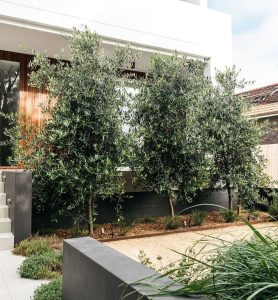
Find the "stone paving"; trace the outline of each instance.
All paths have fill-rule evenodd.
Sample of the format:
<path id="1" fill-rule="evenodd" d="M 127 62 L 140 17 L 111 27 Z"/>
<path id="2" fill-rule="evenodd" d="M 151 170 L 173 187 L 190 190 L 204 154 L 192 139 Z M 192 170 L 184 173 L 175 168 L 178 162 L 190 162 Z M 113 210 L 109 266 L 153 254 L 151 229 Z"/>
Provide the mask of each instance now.
<path id="1" fill-rule="evenodd" d="M 0 300 L 30 300 L 33 295 L 35 289 L 43 283 L 48 281 L 33 280 L 20 278 L 17 270 L 25 257 L 12 255 L 11 251 L 7 250 L 5 251 L 0 251 Z"/>

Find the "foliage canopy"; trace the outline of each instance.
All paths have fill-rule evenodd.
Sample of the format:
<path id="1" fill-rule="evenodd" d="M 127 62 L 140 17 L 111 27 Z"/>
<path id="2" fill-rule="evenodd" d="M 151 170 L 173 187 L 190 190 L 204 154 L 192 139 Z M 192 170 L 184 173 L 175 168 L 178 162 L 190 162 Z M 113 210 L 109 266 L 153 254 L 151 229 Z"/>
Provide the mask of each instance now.
<path id="1" fill-rule="evenodd" d="M 173 56 L 166 56 L 156 55 L 152 58 L 147 78 L 138 83 L 138 92 L 135 97 L 132 108 L 133 115 L 132 126 L 135 142 L 136 155 L 133 167 L 140 177 L 146 181 L 149 188 L 159 193 L 166 193 L 171 201 L 177 193 L 185 199 L 189 200 L 208 178 L 208 167 L 209 161 L 206 155 L 206 145 L 203 134 L 203 129 L 200 122 L 203 111 L 203 102 L 209 90 L 210 84 L 204 74 L 205 62 L 179 57 L 177 54 Z"/>

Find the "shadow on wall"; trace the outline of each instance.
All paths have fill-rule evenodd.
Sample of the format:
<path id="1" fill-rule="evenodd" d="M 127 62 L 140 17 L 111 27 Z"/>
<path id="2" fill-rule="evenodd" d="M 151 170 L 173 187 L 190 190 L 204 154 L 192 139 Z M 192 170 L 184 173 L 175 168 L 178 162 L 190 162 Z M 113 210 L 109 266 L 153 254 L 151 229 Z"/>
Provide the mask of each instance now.
<path id="1" fill-rule="evenodd" d="M 170 210 L 168 200 L 166 196 L 160 195 L 153 192 L 131 192 L 124 195 L 120 204 L 122 208 L 122 213 L 125 218 L 133 219 L 147 217 L 145 216 L 153 217 L 170 216 Z M 187 207 L 199 204 L 214 204 L 226 207 L 228 206 L 228 198 L 226 190 L 205 190 L 198 192 L 198 193 L 191 203 L 183 203 L 179 201 L 173 205 L 177 214 L 182 211 Z M 32 227 L 33 231 L 43 228 L 68 228 L 72 226 L 72 220 L 68 217 L 61 217 L 55 221 L 51 221 L 51 214 L 54 212 L 49 212 L 42 215 L 37 215 L 33 214 L 33 225 Z M 97 202 L 97 207 L 98 215 L 96 221 L 99 224 L 116 221 L 118 217 L 116 212 L 117 200 L 115 199 L 99 199 Z M 219 210 L 221 208 L 203 205 L 197 209 L 209 211 Z M 233 207 L 236 208 L 237 200 L 236 194 L 233 198 Z M 190 213 L 193 209 L 189 209 L 184 213 Z"/>
<path id="2" fill-rule="evenodd" d="M 133 192 L 125 195 L 120 203 L 122 207 L 122 213 L 124 217 L 133 218 L 138 218 L 148 216 L 155 217 L 166 216 L 170 215 L 169 204 L 166 196 L 160 195 L 153 192 Z M 184 203 L 181 201 L 177 201 L 174 205 L 175 212 L 178 213 L 184 210 L 185 208 L 200 204 L 216 204 L 224 207 L 228 207 L 228 196 L 226 190 L 202 190 L 204 191 L 199 191 L 191 203 Z M 100 200 L 98 203 L 98 208 L 99 214 L 97 217 L 97 222 L 102 223 L 109 222 L 117 218 L 116 211 L 116 201 L 110 201 Z M 207 205 L 209 206 L 204 205 L 199 207 L 200 210 L 211 211 L 219 210 L 220 208 Z M 234 194 L 233 201 L 233 207 L 236 208 L 237 202 L 237 196 Z M 190 213 L 191 208 L 184 213 Z"/>

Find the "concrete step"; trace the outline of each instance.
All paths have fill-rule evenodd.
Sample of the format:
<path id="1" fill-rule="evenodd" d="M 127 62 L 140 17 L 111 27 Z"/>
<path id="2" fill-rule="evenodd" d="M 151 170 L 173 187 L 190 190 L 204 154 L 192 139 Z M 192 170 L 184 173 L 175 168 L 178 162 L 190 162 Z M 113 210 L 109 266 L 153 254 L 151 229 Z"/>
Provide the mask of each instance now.
<path id="1" fill-rule="evenodd" d="M 4 193 L 4 182 L 0 182 L 0 193 Z"/>
<path id="2" fill-rule="evenodd" d="M 14 248 L 14 237 L 12 233 L 0 233 L 0 251 L 5 250 L 10 250 Z"/>
<path id="3" fill-rule="evenodd" d="M 0 207 L 2 205 L 6 205 L 6 194 L 4 193 L 0 193 Z"/>
<path id="4" fill-rule="evenodd" d="M 11 219 L 7 218 L 0 218 L 0 234 L 3 233 L 11 233 Z"/>
<path id="5" fill-rule="evenodd" d="M 9 216 L 9 209 L 7 205 L 1 205 L 0 208 L 0 218 L 8 218 Z"/>

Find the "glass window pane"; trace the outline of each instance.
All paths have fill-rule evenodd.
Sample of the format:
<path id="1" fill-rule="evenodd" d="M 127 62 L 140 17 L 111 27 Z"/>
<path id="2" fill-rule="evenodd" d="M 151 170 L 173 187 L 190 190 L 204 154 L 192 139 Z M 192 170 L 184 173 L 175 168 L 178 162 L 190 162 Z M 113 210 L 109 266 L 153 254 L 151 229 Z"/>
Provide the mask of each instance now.
<path id="1" fill-rule="evenodd" d="M 19 62 L 13 62 L 4 60 L 0 60 L 0 112 L 7 114 L 16 112 L 18 111 L 19 93 L 19 69 L 20 65 Z M 8 146 L 0 146 L 0 166 L 8 166 L 8 158 L 11 154 L 11 148 Z M 0 115 L 0 141 L 5 141 L 7 138 L 3 135 L 5 130 L 8 126 L 8 122 L 4 117 Z"/>

